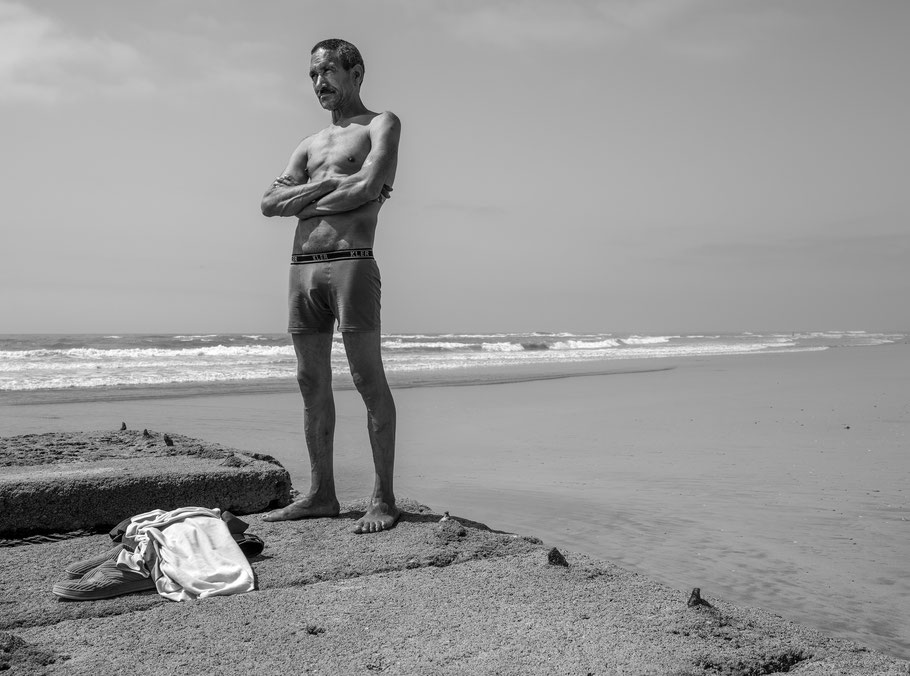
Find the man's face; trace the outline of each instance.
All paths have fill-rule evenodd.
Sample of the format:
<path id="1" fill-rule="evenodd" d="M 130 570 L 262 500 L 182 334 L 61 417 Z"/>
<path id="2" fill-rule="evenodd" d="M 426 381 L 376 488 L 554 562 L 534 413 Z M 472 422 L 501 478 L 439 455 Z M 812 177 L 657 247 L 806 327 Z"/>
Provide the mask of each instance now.
<path id="1" fill-rule="evenodd" d="M 355 66 L 349 71 L 345 69 L 335 53 L 321 48 L 312 54 L 309 73 L 314 91 L 322 107 L 327 110 L 335 110 L 339 109 L 356 94 L 361 75 L 359 66 Z"/>

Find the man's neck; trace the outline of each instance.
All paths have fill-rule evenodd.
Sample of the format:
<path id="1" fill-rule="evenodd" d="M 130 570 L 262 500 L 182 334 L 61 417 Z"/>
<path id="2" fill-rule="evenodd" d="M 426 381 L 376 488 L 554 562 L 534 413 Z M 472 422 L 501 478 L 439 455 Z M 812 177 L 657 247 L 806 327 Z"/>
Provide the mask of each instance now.
<path id="1" fill-rule="evenodd" d="M 337 109 L 331 111 L 332 115 L 332 123 L 336 125 L 350 119 L 370 112 L 363 104 L 359 97 Z"/>

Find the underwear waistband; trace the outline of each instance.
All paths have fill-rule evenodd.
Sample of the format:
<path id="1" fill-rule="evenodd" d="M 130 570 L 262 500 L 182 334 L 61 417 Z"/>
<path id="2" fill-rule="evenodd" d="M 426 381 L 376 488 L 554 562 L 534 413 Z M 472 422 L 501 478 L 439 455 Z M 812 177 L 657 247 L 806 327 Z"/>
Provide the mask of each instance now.
<path id="1" fill-rule="evenodd" d="M 373 251 L 370 247 L 366 249 L 349 249 L 326 252 L 305 254 L 293 254 L 291 257 L 291 264 L 302 264 L 337 260 L 358 259 L 374 259 Z"/>

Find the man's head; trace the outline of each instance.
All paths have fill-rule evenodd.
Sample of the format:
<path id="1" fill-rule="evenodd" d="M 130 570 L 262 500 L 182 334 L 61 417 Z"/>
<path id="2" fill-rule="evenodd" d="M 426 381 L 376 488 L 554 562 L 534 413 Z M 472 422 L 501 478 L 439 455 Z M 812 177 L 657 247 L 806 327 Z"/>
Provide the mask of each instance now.
<path id="1" fill-rule="evenodd" d="M 319 42 L 311 49 L 311 60 L 309 73 L 314 90 L 321 105 L 328 110 L 337 110 L 354 97 L 358 98 L 365 71 L 363 60 L 359 51 L 352 43 L 339 39 L 328 39 Z"/>

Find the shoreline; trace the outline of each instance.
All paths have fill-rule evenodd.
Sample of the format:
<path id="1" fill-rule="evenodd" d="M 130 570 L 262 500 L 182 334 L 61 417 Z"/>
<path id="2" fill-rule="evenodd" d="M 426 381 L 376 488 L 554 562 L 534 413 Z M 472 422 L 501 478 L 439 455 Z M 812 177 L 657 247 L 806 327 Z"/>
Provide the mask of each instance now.
<path id="1" fill-rule="evenodd" d="M 390 386 L 394 390 L 430 387 L 458 387 L 508 384 L 578 377 L 601 376 L 656 372 L 673 369 L 676 365 L 647 366 L 643 363 L 671 360 L 675 358 L 650 358 L 645 359 L 609 360 L 559 364 L 530 364 L 499 367 L 477 367 L 453 369 L 449 371 L 434 371 L 426 375 L 420 372 L 391 372 L 387 374 Z M 9 406 L 126 401 L 152 399 L 267 394 L 298 393 L 298 387 L 292 376 L 286 379 L 266 379 L 148 385 L 82 388 L 0 391 L 0 404 Z M 349 373 L 334 375 L 333 391 L 350 391 L 355 389 Z M 609 364 L 614 368 L 605 368 Z"/>
<path id="2" fill-rule="evenodd" d="M 4 335 L 0 336 L 0 402 L 9 404 L 107 401 L 245 393 L 296 392 L 294 358 L 287 334 L 221 334 L 178 336 L 152 334 L 110 335 Z M 561 377 L 624 372 L 625 368 L 648 371 L 703 358 L 768 355 L 820 351 L 841 347 L 862 347 L 907 342 L 907 334 L 886 334 L 855 331 L 793 333 L 643 336 L 536 334 L 541 343 L 526 342 L 530 334 L 442 335 L 387 335 L 383 350 L 388 378 L 393 388 L 493 384 Z M 353 389 L 339 339 L 332 353 L 335 390 Z"/>

